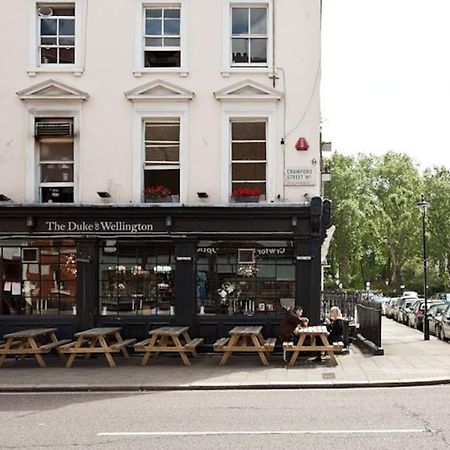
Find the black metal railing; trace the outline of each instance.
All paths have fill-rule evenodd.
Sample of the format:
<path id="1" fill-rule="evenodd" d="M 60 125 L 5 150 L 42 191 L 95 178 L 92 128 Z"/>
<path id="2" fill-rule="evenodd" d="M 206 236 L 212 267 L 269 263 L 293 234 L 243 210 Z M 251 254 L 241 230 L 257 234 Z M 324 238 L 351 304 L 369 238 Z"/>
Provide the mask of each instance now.
<path id="1" fill-rule="evenodd" d="M 372 301 L 366 292 L 339 292 L 325 291 L 322 294 L 321 309 L 321 317 L 327 317 L 332 306 L 338 306 L 348 326 L 351 326 L 354 332 L 362 336 L 363 340 L 371 342 L 374 350 L 381 349 L 381 303 Z"/>
<path id="2" fill-rule="evenodd" d="M 361 293 L 355 292 L 351 293 L 343 292 L 337 292 L 326 291 L 322 292 L 321 313 L 322 318 L 329 316 L 329 312 L 331 307 L 335 306 L 339 307 L 344 318 L 351 322 L 355 320 L 356 314 L 356 306 L 358 302 L 362 297 Z"/>
<path id="3" fill-rule="evenodd" d="M 359 325 L 359 333 L 367 340 L 373 343 L 377 348 L 381 348 L 381 303 L 375 302 L 362 298 L 357 305 L 357 318 Z"/>

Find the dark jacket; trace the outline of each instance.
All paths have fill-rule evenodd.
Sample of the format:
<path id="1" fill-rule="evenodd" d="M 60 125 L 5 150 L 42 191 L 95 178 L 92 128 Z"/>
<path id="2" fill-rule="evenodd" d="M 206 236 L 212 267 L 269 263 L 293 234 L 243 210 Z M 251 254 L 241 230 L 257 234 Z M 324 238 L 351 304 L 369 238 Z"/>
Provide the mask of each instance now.
<path id="1" fill-rule="evenodd" d="M 280 341 L 288 341 L 293 340 L 294 336 L 294 331 L 298 325 L 302 324 L 304 320 L 291 311 L 289 311 L 284 318 L 280 325 Z"/>
<path id="2" fill-rule="evenodd" d="M 344 324 L 343 319 L 339 319 L 332 320 L 330 324 L 327 328 L 330 334 L 329 333 L 328 339 L 330 343 L 336 342 L 343 341 L 344 328 Z"/>

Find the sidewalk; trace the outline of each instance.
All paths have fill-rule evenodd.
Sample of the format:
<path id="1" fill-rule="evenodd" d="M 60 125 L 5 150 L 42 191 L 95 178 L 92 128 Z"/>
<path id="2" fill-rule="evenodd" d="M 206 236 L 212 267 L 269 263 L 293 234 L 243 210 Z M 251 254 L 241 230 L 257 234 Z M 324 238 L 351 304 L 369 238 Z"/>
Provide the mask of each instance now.
<path id="1" fill-rule="evenodd" d="M 219 366 L 220 355 L 201 356 L 192 361 L 192 367 L 185 367 L 178 356 L 161 356 L 146 367 L 140 366 L 141 357 L 133 357 L 128 360 L 117 357 L 117 369 L 108 368 L 104 357 L 88 360 L 77 359 L 73 367 L 69 369 L 63 367 L 59 358 L 45 358 L 49 366 L 45 369 L 39 368 L 33 358 L 25 361 L 8 360 L 0 371 L 0 392 L 49 391 L 119 391 L 197 389 L 314 388 L 377 387 L 450 383 L 450 345 L 433 337 L 425 343 L 422 333 L 383 317 L 382 345 L 385 352 L 385 356 L 374 356 L 362 352 L 360 348 L 352 344 L 350 353 L 338 356 L 339 366 L 330 368 L 326 362 L 314 363 L 302 357 L 294 368 L 287 368 L 280 355 L 272 355 L 269 367 L 262 367 L 256 354 L 232 356 L 225 367 Z"/>

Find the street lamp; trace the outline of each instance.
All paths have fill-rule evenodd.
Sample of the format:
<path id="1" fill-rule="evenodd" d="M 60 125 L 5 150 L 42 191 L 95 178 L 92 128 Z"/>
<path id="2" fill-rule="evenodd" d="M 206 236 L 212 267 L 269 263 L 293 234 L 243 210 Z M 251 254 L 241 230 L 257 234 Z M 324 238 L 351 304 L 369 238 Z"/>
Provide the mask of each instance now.
<path id="1" fill-rule="evenodd" d="M 430 340 L 429 325 L 427 317 L 427 280 L 427 262 L 426 239 L 426 215 L 430 204 L 424 200 L 424 196 L 422 193 L 421 197 L 421 201 L 416 205 L 422 214 L 422 229 L 423 251 L 423 261 L 424 283 L 424 322 L 423 326 L 424 332 L 424 340 Z"/>

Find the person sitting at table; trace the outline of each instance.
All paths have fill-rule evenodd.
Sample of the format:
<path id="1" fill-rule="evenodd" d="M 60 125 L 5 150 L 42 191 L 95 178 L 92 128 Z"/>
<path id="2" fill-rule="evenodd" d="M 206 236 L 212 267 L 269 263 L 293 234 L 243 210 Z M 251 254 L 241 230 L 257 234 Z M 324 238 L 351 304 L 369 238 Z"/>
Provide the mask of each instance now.
<path id="1" fill-rule="evenodd" d="M 280 338 L 281 342 L 288 341 L 298 342 L 298 336 L 296 332 L 297 326 L 307 327 L 309 322 L 309 318 L 303 317 L 303 308 L 299 306 L 294 306 L 286 315 L 280 325 Z"/>
<path id="2" fill-rule="evenodd" d="M 330 317 L 325 319 L 324 323 L 327 327 L 329 333 L 328 340 L 331 345 L 335 342 L 343 342 L 344 327 L 344 323 L 341 311 L 337 306 L 330 307 Z M 321 352 L 318 352 L 317 356 L 314 361 L 321 361 Z"/>

